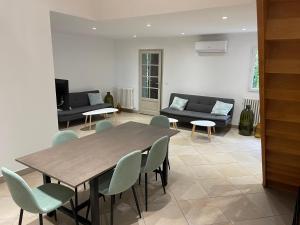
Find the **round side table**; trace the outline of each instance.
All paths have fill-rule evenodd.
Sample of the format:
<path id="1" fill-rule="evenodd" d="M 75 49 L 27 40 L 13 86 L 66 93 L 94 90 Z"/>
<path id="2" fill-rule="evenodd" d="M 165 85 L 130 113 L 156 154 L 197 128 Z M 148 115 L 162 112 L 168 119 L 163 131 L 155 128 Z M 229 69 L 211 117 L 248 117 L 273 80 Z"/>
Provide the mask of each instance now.
<path id="1" fill-rule="evenodd" d="M 193 137 L 195 132 L 196 126 L 206 127 L 207 128 L 208 138 L 211 139 L 211 133 L 212 135 L 211 128 L 212 128 L 215 133 L 215 124 L 216 126 L 215 122 L 207 120 L 195 120 L 197 121 L 193 121 L 189 122 L 193 125 L 191 136 Z"/>
<path id="2" fill-rule="evenodd" d="M 173 128 L 177 130 L 178 128 L 177 129 L 177 124 L 178 120 L 173 118 L 167 118 L 169 119 L 169 123 L 172 124 Z"/>

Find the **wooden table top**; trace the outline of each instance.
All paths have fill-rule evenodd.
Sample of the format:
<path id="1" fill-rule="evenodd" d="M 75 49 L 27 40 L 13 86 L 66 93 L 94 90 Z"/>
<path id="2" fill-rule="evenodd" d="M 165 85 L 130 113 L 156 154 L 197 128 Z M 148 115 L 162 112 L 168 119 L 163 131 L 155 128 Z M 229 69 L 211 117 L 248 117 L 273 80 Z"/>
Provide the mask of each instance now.
<path id="1" fill-rule="evenodd" d="M 73 187 L 75 187 L 83 183 L 88 181 L 97 176 L 114 167 L 120 158 L 129 153 L 135 150 L 139 150 L 143 151 L 147 149 L 158 139 L 164 136 L 168 136 L 170 137 L 180 132 L 176 130 L 161 128 L 145 124 L 133 122 L 128 122 L 112 128 L 111 128 L 104 132 L 96 134 L 89 135 L 76 140 L 73 140 L 64 144 L 33 153 L 16 159 L 19 162 L 42 173 L 47 175 Z"/>

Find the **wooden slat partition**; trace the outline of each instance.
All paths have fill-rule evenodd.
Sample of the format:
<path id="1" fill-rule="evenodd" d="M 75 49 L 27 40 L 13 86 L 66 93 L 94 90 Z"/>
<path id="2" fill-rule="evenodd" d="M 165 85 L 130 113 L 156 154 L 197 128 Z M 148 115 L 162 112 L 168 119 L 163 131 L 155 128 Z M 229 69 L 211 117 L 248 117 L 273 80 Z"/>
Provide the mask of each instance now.
<path id="1" fill-rule="evenodd" d="M 263 169 L 264 185 L 280 188 L 294 189 L 300 186 L 300 0 L 257 0 L 258 24 L 259 48 L 260 78 L 261 125 L 262 129 L 262 149 Z"/>

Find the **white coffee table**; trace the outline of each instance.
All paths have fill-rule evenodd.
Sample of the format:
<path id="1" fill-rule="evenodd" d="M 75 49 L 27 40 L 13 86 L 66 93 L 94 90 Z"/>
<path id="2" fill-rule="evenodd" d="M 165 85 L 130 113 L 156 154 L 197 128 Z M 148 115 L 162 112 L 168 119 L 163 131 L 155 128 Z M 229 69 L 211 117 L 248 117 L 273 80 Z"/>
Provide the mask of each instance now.
<path id="1" fill-rule="evenodd" d="M 85 125 L 87 124 L 88 116 L 89 118 L 89 128 L 91 131 L 92 123 L 92 116 L 95 115 L 99 115 L 103 114 L 105 118 L 108 113 L 113 113 L 114 115 L 115 120 L 116 118 L 116 112 L 119 110 L 115 108 L 104 108 L 102 109 L 101 109 L 90 111 L 83 113 L 82 113 L 85 117 L 86 115 L 85 121 Z"/>
<path id="2" fill-rule="evenodd" d="M 169 123 L 171 123 L 173 127 L 173 128 L 177 130 L 177 124 L 178 120 L 174 118 L 167 118 L 169 119 Z"/>
<path id="3" fill-rule="evenodd" d="M 208 137 L 210 140 L 211 138 L 211 133 L 212 135 L 211 128 L 213 128 L 214 133 L 215 131 L 215 124 L 216 126 L 215 122 L 207 120 L 197 120 L 195 121 L 194 121 L 189 122 L 193 125 L 192 132 L 191 136 L 193 137 L 195 132 L 196 126 L 198 126 L 207 127 Z"/>

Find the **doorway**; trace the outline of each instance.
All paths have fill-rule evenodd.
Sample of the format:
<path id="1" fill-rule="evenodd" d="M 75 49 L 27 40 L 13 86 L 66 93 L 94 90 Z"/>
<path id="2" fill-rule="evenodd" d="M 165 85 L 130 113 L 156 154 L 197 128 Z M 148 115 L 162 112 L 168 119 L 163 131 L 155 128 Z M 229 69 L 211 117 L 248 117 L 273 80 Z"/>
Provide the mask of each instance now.
<path id="1" fill-rule="evenodd" d="M 139 50 L 139 78 L 140 82 L 139 87 L 140 96 L 139 99 L 139 103 L 140 113 L 151 115 L 158 115 L 161 107 L 161 90 L 162 84 L 161 86 L 162 80 L 162 60 L 163 50 L 145 50 Z"/>

